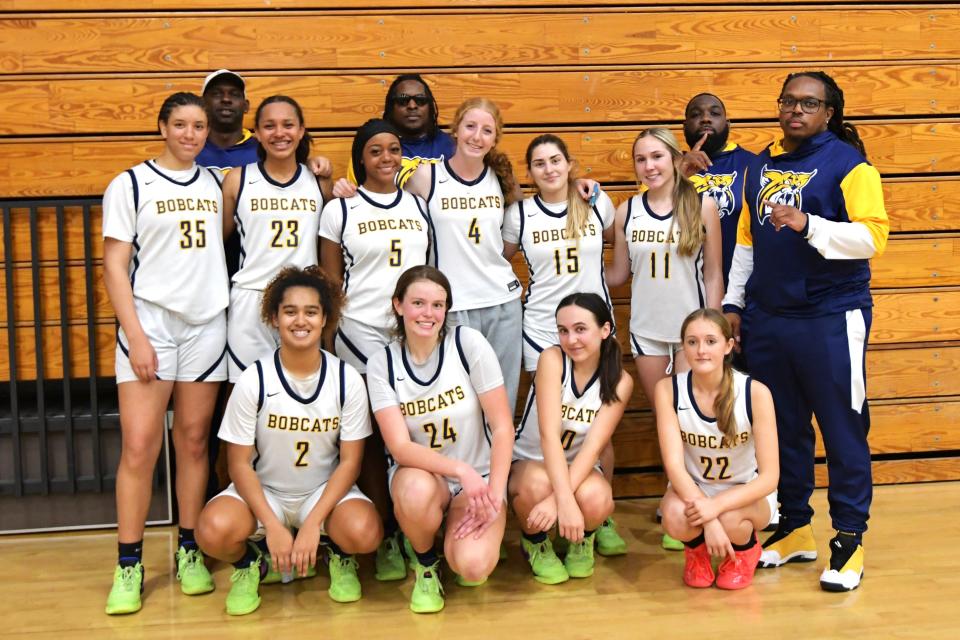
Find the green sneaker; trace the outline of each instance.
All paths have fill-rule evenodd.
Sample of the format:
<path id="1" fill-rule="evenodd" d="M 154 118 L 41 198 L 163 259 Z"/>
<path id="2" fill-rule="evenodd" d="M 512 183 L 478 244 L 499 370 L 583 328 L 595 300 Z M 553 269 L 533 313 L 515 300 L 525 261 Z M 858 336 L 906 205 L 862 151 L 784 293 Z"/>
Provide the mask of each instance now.
<path id="1" fill-rule="evenodd" d="M 265 585 L 274 584 L 284 582 L 283 575 L 272 567 L 272 562 L 269 555 L 265 554 L 261 556 L 261 561 L 266 565 L 266 573 L 259 584 Z M 312 578 L 317 575 L 316 568 L 313 566 L 308 567 L 306 575 L 300 575 L 298 570 L 295 566 L 291 572 L 291 577 L 285 582 L 290 582 L 293 580 Z"/>
<path id="2" fill-rule="evenodd" d="M 375 564 L 376 568 L 375 577 L 378 581 L 392 581 L 405 579 L 407 574 L 405 558 L 401 549 L 400 539 L 402 535 L 399 530 L 392 535 L 384 538 L 377 550 Z"/>
<path id="3" fill-rule="evenodd" d="M 684 546 L 683 542 L 676 539 L 664 533 L 662 539 L 661 545 L 663 549 L 671 551 L 684 551 Z"/>
<path id="4" fill-rule="evenodd" d="M 215 587 L 212 577 L 205 565 L 203 553 L 198 549 L 186 549 L 180 546 L 175 555 L 177 566 L 177 578 L 181 584 L 181 592 L 187 595 L 197 595 L 212 592 Z"/>
<path id="5" fill-rule="evenodd" d="M 439 574 L 439 561 L 426 568 L 418 563 L 414 566 L 415 576 L 415 584 L 411 595 L 410 608 L 414 613 L 433 613 L 441 611 L 444 607 L 444 593 Z"/>
<path id="6" fill-rule="evenodd" d="M 567 581 L 570 577 L 563 563 L 557 556 L 549 538 L 540 543 L 534 543 L 521 535 L 521 548 L 531 567 L 535 580 L 544 584 L 558 584 Z"/>
<path id="7" fill-rule="evenodd" d="M 110 591 L 104 613 L 111 615 L 134 613 L 141 609 L 141 595 L 143 590 L 144 570 L 142 564 L 138 562 L 133 566 L 122 567 L 118 565 L 115 569 L 113 585 Z"/>
<path id="8" fill-rule="evenodd" d="M 591 576 L 594 571 L 594 542 L 596 531 L 589 536 L 585 537 L 580 543 L 575 543 L 571 542 L 566 556 L 564 560 L 564 565 L 570 577 L 577 578 L 585 578 Z"/>
<path id="9" fill-rule="evenodd" d="M 259 586 L 261 578 L 261 567 L 262 557 L 259 557 L 247 567 L 240 569 L 234 569 L 230 579 L 233 584 L 226 598 L 226 614 L 237 616 L 250 614 L 260 606 L 261 600 L 259 593 Z"/>
<path id="10" fill-rule="evenodd" d="M 357 574 L 358 564 L 353 556 L 342 557 L 331 551 L 328 556 L 328 566 L 330 574 L 330 585 L 328 591 L 329 597 L 336 602 L 345 603 L 354 602 L 360 599 L 362 594 L 361 587 Z"/>
<path id="11" fill-rule="evenodd" d="M 627 554 L 627 543 L 619 534 L 616 528 L 616 521 L 610 516 L 596 531 L 596 549 L 599 554 L 603 556 L 615 556 Z"/>
<path id="12" fill-rule="evenodd" d="M 418 560 L 415 552 L 409 540 L 406 536 L 403 536 L 403 547 L 404 553 L 407 559 L 407 564 L 410 570 L 414 570 L 418 564 Z"/>

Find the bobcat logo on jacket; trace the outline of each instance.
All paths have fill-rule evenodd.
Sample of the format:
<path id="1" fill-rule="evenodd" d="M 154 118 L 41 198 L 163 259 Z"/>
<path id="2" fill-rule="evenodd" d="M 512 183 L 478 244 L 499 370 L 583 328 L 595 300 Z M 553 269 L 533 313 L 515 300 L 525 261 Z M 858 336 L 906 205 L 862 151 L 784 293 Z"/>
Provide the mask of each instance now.
<path id="1" fill-rule="evenodd" d="M 817 173 L 816 169 L 811 172 L 783 171 L 768 168 L 765 164 L 761 171 L 760 182 L 761 188 L 756 199 L 756 211 L 761 225 L 771 217 L 763 202 L 768 201 L 793 207 L 802 210 L 802 190 L 813 178 Z"/>
<path id="2" fill-rule="evenodd" d="M 732 185 L 736 181 L 738 173 L 735 171 L 729 174 L 695 174 L 689 177 L 699 193 L 704 193 L 714 199 L 717 204 L 720 219 L 734 214 L 734 196 L 732 190 Z"/>

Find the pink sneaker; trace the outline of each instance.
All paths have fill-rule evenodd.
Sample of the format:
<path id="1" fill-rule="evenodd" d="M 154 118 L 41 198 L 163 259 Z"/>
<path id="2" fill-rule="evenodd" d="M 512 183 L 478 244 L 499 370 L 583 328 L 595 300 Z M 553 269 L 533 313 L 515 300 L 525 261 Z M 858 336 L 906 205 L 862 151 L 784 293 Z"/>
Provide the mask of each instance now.
<path id="1" fill-rule="evenodd" d="M 711 563 L 711 557 L 704 542 L 693 548 L 684 545 L 685 563 L 683 578 L 685 584 L 691 587 L 698 588 L 705 588 L 709 587 L 714 583 L 715 575 Z"/>
<path id="2" fill-rule="evenodd" d="M 719 565 L 716 586 L 721 589 L 734 590 L 742 589 L 751 585 L 762 550 L 761 546 L 758 540 L 753 547 L 744 551 L 735 551 L 735 561 L 726 559 Z"/>

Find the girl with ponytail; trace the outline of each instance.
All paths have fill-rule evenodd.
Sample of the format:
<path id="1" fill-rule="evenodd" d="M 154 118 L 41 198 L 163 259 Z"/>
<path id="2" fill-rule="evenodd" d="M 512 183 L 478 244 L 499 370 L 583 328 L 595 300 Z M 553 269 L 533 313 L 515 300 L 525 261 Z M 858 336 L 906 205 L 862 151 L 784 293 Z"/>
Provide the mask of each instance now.
<path id="1" fill-rule="evenodd" d="M 658 382 L 654 393 L 660 450 L 669 484 L 660 506 L 665 533 L 683 542 L 686 559 L 683 580 L 688 586 L 702 588 L 714 585 L 724 589 L 741 589 L 750 585 L 762 550 L 754 532 L 766 527 L 776 507 L 776 489 L 779 473 L 776 421 L 772 397 L 767 387 L 731 367 L 734 340 L 730 323 L 717 310 L 707 308 L 694 311 L 684 320 L 681 330 L 683 352 L 692 369 Z M 715 574 L 710 557 L 723 558 Z"/>
<path id="2" fill-rule="evenodd" d="M 508 488 L 508 495 L 522 529 L 522 547 L 537 581 L 548 584 L 560 583 L 571 577 L 583 578 L 593 574 L 595 532 L 613 512 L 612 488 L 598 463 L 620 421 L 633 389 L 633 380 L 623 369 L 620 347 L 613 333 L 613 321 L 608 303 L 596 293 L 573 293 L 560 300 L 555 315 L 560 345 L 545 348 L 538 361 L 535 379 L 519 429 Z M 571 543 L 563 563 L 557 558 L 547 534 L 556 523 L 559 534 Z"/>
<path id="3" fill-rule="evenodd" d="M 449 313 L 453 324 L 464 325 L 479 330 L 493 347 L 501 366 L 511 411 L 515 405 L 519 379 L 521 331 L 521 286 L 503 252 L 501 232 L 506 207 L 522 196 L 509 159 L 497 146 L 502 136 L 503 122 L 497 105 L 486 98 L 471 98 L 462 103 L 456 112 L 451 128 L 456 147 L 454 155 L 440 163 L 420 166 L 403 187 L 407 190 L 422 197 L 427 203 L 435 234 L 433 262 L 449 278 L 455 302 Z"/>

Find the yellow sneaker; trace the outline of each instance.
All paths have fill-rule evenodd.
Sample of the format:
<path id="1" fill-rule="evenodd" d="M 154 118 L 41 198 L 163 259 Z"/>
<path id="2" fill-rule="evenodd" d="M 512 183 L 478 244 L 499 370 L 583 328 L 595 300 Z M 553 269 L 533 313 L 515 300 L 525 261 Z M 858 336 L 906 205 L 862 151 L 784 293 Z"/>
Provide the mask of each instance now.
<path id="1" fill-rule="evenodd" d="M 831 558 L 829 566 L 825 568 L 820 577 L 821 588 L 826 591 L 837 592 L 844 592 L 856 589 L 859 585 L 863 575 L 864 555 L 863 547 L 854 535 L 839 532 L 830 542 Z"/>
<path id="2" fill-rule="evenodd" d="M 808 524 L 789 531 L 779 529 L 764 543 L 762 552 L 758 564 L 758 568 L 775 568 L 790 562 L 810 562 L 817 559 L 817 551 L 811 525 Z"/>

